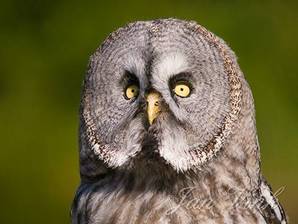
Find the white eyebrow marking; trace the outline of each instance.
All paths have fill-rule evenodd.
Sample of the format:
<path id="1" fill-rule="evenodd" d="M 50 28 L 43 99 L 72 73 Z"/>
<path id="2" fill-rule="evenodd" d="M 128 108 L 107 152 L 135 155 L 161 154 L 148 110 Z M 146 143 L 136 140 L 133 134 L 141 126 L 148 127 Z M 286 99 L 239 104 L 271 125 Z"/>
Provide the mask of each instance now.
<path id="1" fill-rule="evenodd" d="M 175 75 L 185 71 L 188 67 L 188 62 L 187 64 L 186 56 L 179 52 L 173 52 L 169 53 L 166 53 L 160 56 L 160 57 L 153 66 L 152 72 L 152 76 L 156 79 L 160 81 L 165 81 L 167 82 L 169 77 L 173 75 Z"/>

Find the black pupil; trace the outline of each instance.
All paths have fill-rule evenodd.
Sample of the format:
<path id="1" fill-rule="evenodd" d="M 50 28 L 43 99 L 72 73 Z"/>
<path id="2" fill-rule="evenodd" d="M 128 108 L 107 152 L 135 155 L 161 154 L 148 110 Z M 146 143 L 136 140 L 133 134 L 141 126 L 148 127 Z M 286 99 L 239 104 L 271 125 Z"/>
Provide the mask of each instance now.
<path id="1" fill-rule="evenodd" d="M 180 88 L 181 91 L 183 91 L 183 88 Z"/>
<path id="2" fill-rule="evenodd" d="M 133 89 L 130 91 L 134 92 L 136 90 Z"/>

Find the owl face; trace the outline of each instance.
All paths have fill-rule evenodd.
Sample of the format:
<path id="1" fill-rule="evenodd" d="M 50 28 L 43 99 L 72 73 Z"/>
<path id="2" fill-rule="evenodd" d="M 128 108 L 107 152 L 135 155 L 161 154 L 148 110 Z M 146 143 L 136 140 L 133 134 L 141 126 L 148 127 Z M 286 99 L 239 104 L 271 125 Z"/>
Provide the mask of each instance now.
<path id="1" fill-rule="evenodd" d="M 238 107 L 241 101 L 240 82 L 234 63 L 232 53 L 223 42 L 200 26 L 194 23 L 171 19 L 163 20 L 133 23 L 112 33 L 90 59 L 89 69 L 85 81 L 81 105 L 82 112 L 81 121 L 81 131 L 85 133 L 86 140 L 93 152 L 109 167 L 125 167 L 132 164 L 136 159 L 145 161 L 160 158 L 162 162 L 169 164 L 175 171 L 183 171 L 197 167 L 211 159 L 222 146 L 239 112 Z"/>

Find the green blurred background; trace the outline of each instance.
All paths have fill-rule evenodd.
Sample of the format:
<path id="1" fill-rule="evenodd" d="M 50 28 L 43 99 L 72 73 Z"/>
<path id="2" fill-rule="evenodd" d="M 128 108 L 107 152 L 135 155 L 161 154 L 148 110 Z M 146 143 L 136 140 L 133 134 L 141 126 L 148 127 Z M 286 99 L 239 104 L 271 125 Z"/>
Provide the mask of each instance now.
<path id="1" fill-rule="evenodd" d="M 78 158 L 78 109 L 81 86 L 89 56 L 99 45 L 110 32 L 130 21 L 170 17 L 195 20 L 227 41 L 238 56 L 240 65 L 253 90 L 257 113 L 257 124 L 262 155 L 262 166 L 263 172 L 275 190 L 281 187 L 286 187 L 279 197 L 287 212 L 292 223 L 298 223 L 297 200 L 298 177 L 297 173 L 298 163 L 298 68 L 298 1 L 291 1 L 214 1 L 159 1 L 155 0 L 139 1 L 84 1 L 79 2 L 67 0 L 35 1 L 7 0 L 0 3 L 0 108 L 1 142 L 0 161 L 1 223 L 56 223 L 69 223 L 69 210 L 75 190 L 79 183 Z"/>

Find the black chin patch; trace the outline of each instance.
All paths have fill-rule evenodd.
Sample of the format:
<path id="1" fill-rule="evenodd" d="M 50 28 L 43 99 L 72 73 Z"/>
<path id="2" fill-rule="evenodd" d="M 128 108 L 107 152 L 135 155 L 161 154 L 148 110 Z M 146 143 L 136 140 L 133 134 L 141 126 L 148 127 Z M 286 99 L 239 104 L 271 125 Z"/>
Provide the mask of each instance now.
<path id="1" fill-rule="evenodd" d="M 158 152 L 158 148 L 159 144 L 157 136 L 158 134 L 156 130 L 150 127 L 146 133 L 145 134 L 142 143 L 142 148 L 140 154 L 139 152 L 139 156 L 143 157 L 146 159 L 153 159 L 157 157 L 158 156 L 159 158 Z"/>

